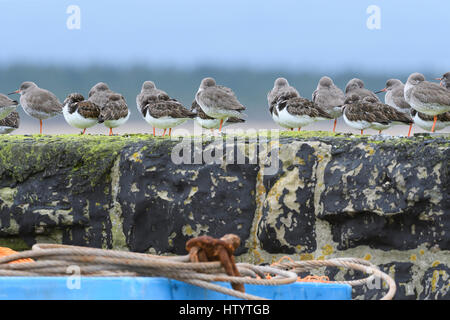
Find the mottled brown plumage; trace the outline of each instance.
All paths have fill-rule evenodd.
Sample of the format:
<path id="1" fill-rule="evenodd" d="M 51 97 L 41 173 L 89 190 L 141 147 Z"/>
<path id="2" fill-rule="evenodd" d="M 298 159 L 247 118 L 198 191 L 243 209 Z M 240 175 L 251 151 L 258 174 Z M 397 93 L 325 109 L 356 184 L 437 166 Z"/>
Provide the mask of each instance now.
<path id="1" fill-rule="evenodd" d="M 110 94 L 108 99 L 104 106 L 100 109 L 99 122 L 114 120 L 116 120 L 127 117 L 129 110 L 125 99 L 122 95 L 118 94 Z"/>
<path id="2" fill-rule="evenodd" d="M 148 111 L 153 118 L 169 117 L 181 119 L 184 118 L 194 118 L 198 115 L 185 108 L 179 101 L 172 99 L 166 94 L 160 94 L 156 96 L 148 96 L 146 100 L 142 100 L 144 104 L 145 102 L 145 106 L 142 110 L 144 118 Z"/>
<path id="3" fill-rule="evenodd" d="M 136 99 L 137 106 L 140 113 L 145 117 L 144 113 L 144 109 L 147 105 L 149 100 L 153 97 L 155 98 L 154 101 L 159 100 L 169 100 L 170 98 L 166 92 L 157 88 L 156 87 L 153 81 L 145 81 L 142 86 L 141 91 L 137 96 Z"/>
<path id="4" fill-rule="evenodd" d="M 277 101 L 282 94 L 288 94 L 292 97 L 300 97 L 300 95 L 298 91 L 293 87 L 289 85 L 288 81 L 284 78 L 277 78 L 274 83 L 274 87 L 268 92 L 267 97 L 269 108 L 270 113 L 274 112 L 275 111 L 277 115 L 277 112 L 275 106 Z"/>
<path id="5" fill-rule="evenodd" d="M 324 109 L 320 107 L 315 103 L 307 99 L 300 97 L 299 98 L 295 92 L 287 92 L 280 95 L 276 101 L 277 102 L 278 110 L 280 111 L 286 108 L 289 113 L 293 115 L 300 116 L 304 115 L 308 116 L 312 118 L 317 118 L 334 119 Z"/>
<path id="6" fill-rule="evenodd" d="M 71 93 L 65 100 L 63 104 L 65 105 L 68 104 L 68 110 L 70 114 L 72 114 L 77 111 L 83 118 L 90 119 L 94 119 L 99 117 L 100 113 L 100 107 L 92 101 L 86 100 L 85 101 L 84 96 L 78 93 Z"/>
<path id="7" fill-rule="evenodd" d="M 356 94 L 352 94 L 346 99 L 343 107 L 346 118 L 350 121 L 354 122 L 361 121 L 365 121 L 371 123 L 377 123 L 389 125 L 390 121 L 387 116 L 383 112 L 383 110 L 379 108 L 377 104 L 368 102 L 360 98 L 360 96 Z"/>
<path id="8" fill-rule="evenodd" d="M 380 101 L 378 97 L 371 91 L 365 88 L 364 84 L 362 80 L 357 78 L 354 78 L 349 81 L 346 86 L 345 91 L 345 96 L 348 97 L 352 95 L 357 95 L 362 99 L 367 96 L 369 96 Z"/>
<path id="9" fill-rule="evenodd" d="M 0 127 L 7 127 L 16 129 L 19 128 L 20 121 L 20 117 L 18 112 L 16 111 L 12 111 L 8 116 L 3 119 L 0 120 Z"/>
<path id="10" fill-rule="evenodd" d="M 445 73 L 442 77 L 443 78 L 437 79 L 441 81 L 440 84 L 442 86 L 448 90 L 450 90 L 450 72 Z"/>
<path id="11" fill-rule="evenodd" d="M 407 113 L 399 111 L 395 108 L 387 104 L 382 103 L 378 100 L 371 97 L 364 97 L 363 102 L 366 106 L 370 105 L 382 112 L 384 116 L 388 119 L 389 122 L 394 122 L 406 124 L 410 124 L 414 122 L 413 121 L 409 115 Z"/>
<path id="12" fill-rule="evenodd" d="M 419 117 L 423 120 L 426 121 L 430 121 L 430 122 L 434 121 L 434 116 L 427 115 L 419 112 L 414 109 L 411 109 L 411 116 L 414 117 L 418 112 Z M 445 112 L 447 113 L 444 113 L 437 115 L 437 121 L 444 122 L 450 122 L 450 112 Z"/>
<path id="13" fill-rule="evenodd" d="M 114 92 L 113 91 L 109 89 L 108 85 L 106 83 L 100 82 L 93 86 L 89 92 L 88 96 L 88 100 L 93 102 L 99 106 L 101 108 L 103 108 L 108 101 L 110 95 L 114 94 Z"/>

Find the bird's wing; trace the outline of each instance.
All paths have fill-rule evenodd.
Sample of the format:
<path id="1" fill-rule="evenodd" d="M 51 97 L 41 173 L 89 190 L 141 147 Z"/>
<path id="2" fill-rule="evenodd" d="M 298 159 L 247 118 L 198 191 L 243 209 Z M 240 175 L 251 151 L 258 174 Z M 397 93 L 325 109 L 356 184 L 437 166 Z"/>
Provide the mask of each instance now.
<path id="1" fill-rule="evenodd" d="M 377 108 L 375 104 L 369 104 L 359 102 L 352 104 L 346 105 L 345 111 L 345 115 L 348 120 L 353 121 L 361 121 L 376 122 L 384 124 L 389 124 L 390 122 L 389 120 L 383 113 L 379 108 Z"/>
<path id="2" fill-rule="evenodd" d="M 322 108 L 313 102 L 307 99 L 299 97 L 298 97 L 280 102 L 279 106 L 281 110 L 284 108 L 283 105 L 285 102 L 288 111 L 290 114 L 302 116 L 300 115 L 306 115 L 312 117 L 321 117 L 331 119 L 333 118 Z"/>
<path id="3" fill-rule="evenodd" d="M 397 89 L 399 90 L 394 90 L 392 93 L 392 99 L 396 106 L 397 106 L 402 109 L 410 109 L 411 107 L 406 101 L 404 97 L 404 90 L 402 89 Z"/>
<path id="4" fill-rule="evenodd" d="M 153 118 L 158 118 L 164 117 L 166 116 L 174 118 L 194 118 L 198 115 L 190 111 L 177 101 L 170 100 L 172 101 L 161 101 L 153 102 L 147 106 L 147 110 Z"/>
<path id="5" fill-rule="evenodd" d="M 450 91 L 434 83 L 427 83 L 423 82 L 415 86 L 413 93 L 419 100 L 425 103 L 435 104 L 445 106 L 450 106 Z"/>
<path id="6" fill-rule="evenodd" d="M 409 124 L 413 123 L 413 121 L 410 116 L 403 112 L 399 111 L 393 107 L 386 104 L 380 103 L 377 104 L 377 105 L 379 109 L 383 110 L 383 114 L 387 117 L 389 121 L 394 121 L 401 122 Z"/>
<path id="7" fill-rule="evenodd" d="M 237 99 L 235 95 L 230 93 L 225 90 L 218 87 L 208 87 L 199 93 L 199 100 L 206 105 L 211 108 L 218 108 L 239 111 L 245 110 L 245 108 Z"/>
<path id="8" fill-rule="evenodd" d="M 77 102 L 78 112 L 78 113 L 84 117 L 85 118 L 98 118 L 100 114 L 100 107 L 96 104 L 91 101 L 82 101 L 78 103 Z"/>
<path id="9" fill-rule="evenodd" d="M 15 100 L 13 100 L 6 96 L 2 94 L 0 94 L 0 106 L 9 106 L 16 105 L 19 103 Z"/>
<path id="10" fill-rule="evenodd" d="M 36 110 L 41 111 L 53 113 L 62 113 L 62 104 L 54 94 L 44 89 L 39 88 L 37 92 L 32 92 L 36 94 L 29 95 L 27 98 L 27 103 L 32 105 Z"/>

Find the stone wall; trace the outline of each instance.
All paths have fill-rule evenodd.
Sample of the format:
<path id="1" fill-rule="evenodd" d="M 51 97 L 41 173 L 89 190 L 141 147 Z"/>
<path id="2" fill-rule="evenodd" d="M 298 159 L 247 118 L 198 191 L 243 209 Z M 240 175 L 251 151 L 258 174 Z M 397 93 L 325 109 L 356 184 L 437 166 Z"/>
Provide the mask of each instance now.
<path id="1" fill-rule="evenodd" d="M 270 263 L 285 255 L 298 259 L 326 259 L 336 257 L 357 257 L 369 260 L 394 277 L 398 286 L 396 299 L 450 299 L 450 209 L 449 168 L 450 150 L 448 137 L 443 136 L 383 139 L 369 136 L 336 135 L 320 132 L 293 133 L 284 131 L 280 137 L 230 136 L 203 141 L 197 137 L 180 151 L 181 138 L 155 138 L 146 135 L 104 136 L 0 136 L 0 245 L 22 250 L 37 242 L 51 242 L 165 254 L 185 254 L 184 243 L 192 237 L 205 234 L 218 237 L 228 233 L 239 234 L 243 243 L 237 252 L 239 261 L 255 263 Z M 325 274 L 335 279 L 352 279 L 361 275 L 337 269 L 327 269 Z M 380 298 L 380 291 L 359 288 L 354 291 L 354 299 Z M 222 148 L 225 154 L 245 157 L 242 165 L 232 161 L 220 163 Z M 260 159 L 252 157 L 254 149 L 259 152 Z M 182 157 L 190 163 L 175 164 Z M 216 163 L 204 162 L 207 158 L 217 159 Z"/>

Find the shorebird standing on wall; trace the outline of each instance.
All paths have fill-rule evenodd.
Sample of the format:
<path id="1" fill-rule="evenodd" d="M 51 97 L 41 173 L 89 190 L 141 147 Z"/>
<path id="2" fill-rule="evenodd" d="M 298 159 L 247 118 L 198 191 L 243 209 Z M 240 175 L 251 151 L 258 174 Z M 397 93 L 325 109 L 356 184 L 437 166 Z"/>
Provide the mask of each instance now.
<path id="1" fill-rule="evenodd" d="M 25 112 L 30 116 L 39 119 L 40 123 L 40 135 L 43 131 L 43 120 L 53 117 L 62 113 L 62 104 L 55 95 L 51 92 L 47 90 L 40 88 L 33 82 L 25 82 L 21 84 L 19 89 L 9 94 L 20 93 L 20 103 Z"/>
<path id="2" fill-rule="evenodd" d="M 385 88 L 379 91 L 375 92 L 375 94 L 382 93 L 380 92 L 385 92 L 385 103 L 393 107 L 398 111 L 408 115 L 412 114 L 411 113 L 411 106 L 406 101 L 404 97 L 404 84 L 400 80 L 396 79 L 389 79 L 386 83 Z M 408 136 L 409 138 L 410 136 L 413 124 L 412 122 L 409 127 Z"/>
<path id="3" fill-rule="evenodd" d="M 267 95 L 267 99 L 269 107 L 269 111 L 275 123 L 279 124 L 278 125 L 287 129 L 293 130 L 293 127 L 289 123 L 285 123 L 280 120 L 279 113 L 277 108 L 277 104 L 281 95 L 288 95 L 291 97 L 300 97 L 299 92 L 293 87 L 289 85 L 287 79 L 283 78 L 277 78 L 274 83 L 274 87 L 269 91 Z"/>
<path id="4" fill-rule="evenodd" d="M 144 118 L 146 122 L 150 124 L 153 128 L 153 135 L 156 136 L 156 132 L 155 128 L 164 129 L 163 135 L 164 137 L 168 128 L 170 137 L 173 128 L 187 121 L 196 117 L 196 114 L 190 111 L 186 108 L 177 100 L 169 97 L 169 96 L 165 91 L 158 89 L 152 81 L 145 81 L 142 86 L 141 93 L 137 95 L 136 100 L 137 106 L 139 111 Z"/>
<path id="5" fill-rule="evenodd" d="M 195 121 L 201 127 L 206 129 L 210 129 L 212 133 L 214 133 L 214 129 L 218 129 L 220 126 L 220 119 L 213 118 L 208 116 L 201 108 L 199 104 L 198 104 L 195 99 L 192 103 L 190 111 L 195 113 L 196 114 Z M 227 118 L 223 124 L 223 127 L 231 124 L 244 123 L 245 121 L 246 120 L 234 117 L 229 117 L 231 118 Z"/>
<path id="6" fill-rule="evenodd" d="M 436 83 L 425 81 L 425 77 L 419 73 L 412 73 L 409 77 L 404 89 L 405 100 L 411 105 L 411 107 L 417 111 L 433 117 L 433 125 L 430 132 L 434 132 L 439 115 L 450 111 L 450 91 Z"/>
<path id="7" fill-rule="evenodd" d="M 342 90 L 337 87 L 333 82 L 331 78 L 325 76 L 320 79 L 317 88 L 313 93 L 312 97 L 313 101 L 320 107 L 324 109 L 330 116 L 334 118 L 333 134 L 336 128 L 337 120 L 342 114 L 342 107 L 345 101 L 345 96 Z"/>
<path id="8" fill-rule="evenodd" d="M 107 100 L 103 107 L 101 107 L 100 112 L 98 119 L 98 123 L 104 123 L 105 126 L 110 129 L 109 132 L 109 136 L 113 135 L 113 130 L 111 129 L 118 127 L 123 124 L 129 119 L 130 113 L 126 102 L 124 97 L 118 93 L 114 93 L 109 95 Z"/>
<path id="9" fill-rule="evenodd" d="M 66 121 L 71 126 L 76 128 L 83 129 L 82 134 L 86 133 L 86 129 L 91 127 L 97 124 L 100 113 L 100 107 L 91 101 L 86 101 L 82 95 L 78 93 L 73 93 L 68 95 L 63 104 L 63 114 Z"/>
<path id="10" fill-rule="evenodd" d="M 217 86 L 215 80 L 212 78 L 204 78 L 201 83 L 195 98 L 196 102 L 200 105 L 201 109 L 210 117 L 215 118 L 220 120 L 219 128 L 219 132 L 221 132 L 224 120 L 231 117 L 242 118 L 245 107 L 237 100 L 236 96 L 231 89 L 221 86 Z"/>

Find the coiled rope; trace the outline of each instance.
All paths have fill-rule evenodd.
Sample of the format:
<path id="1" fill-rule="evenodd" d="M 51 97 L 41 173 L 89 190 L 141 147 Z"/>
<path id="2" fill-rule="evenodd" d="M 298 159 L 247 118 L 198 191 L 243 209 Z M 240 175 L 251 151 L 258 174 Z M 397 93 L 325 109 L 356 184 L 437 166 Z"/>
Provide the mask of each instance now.
<path id="1" fill-rule="evenodd" d="M 0 276 L 68 276 L 67 268 L 75 265 L 79 267 L 81 276 L 141 276 L 164 277 L 178 280 L 207 289 L 243 299 L 260 300 L 264 298 L 221 286 L 212 282 L 228 282 L 232 284 L 279 285 L 297 282 L 298 273 L 312 270 L 321 267 L 342 267 L 361 271 L 369 275 L 367 278 L 349 281 L 329 281 L 335 283 L 347 284 L 354 286 L 372 283 L 375 277 L 379 277 L 388 283 L 389 290 L 382 300 L 392 299 L 397 288 L 393 279 L 381 271 L 374 265 L 365 260 L 349 258 L 341 258 L 325 260 L 292 261 L 276 263 L 270 266 L 259 266 L 246 263 L 236 263 L 236 265 L 241 277 L 227 275 L 220 262 L 190 262 L 189 255 L 181 256 L 162 256 L 114 250 L 108 250 L 56 244 L 35 244 L 31 250 L 14 253 L 0 258 Z M 20 259 L 32 259 L 32 262 L 16 263 L 10 263 Z M 269 274 L 271 279 L 266 279 Z"/>

